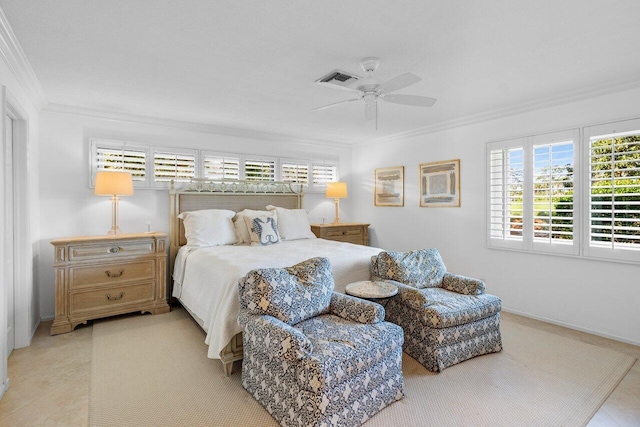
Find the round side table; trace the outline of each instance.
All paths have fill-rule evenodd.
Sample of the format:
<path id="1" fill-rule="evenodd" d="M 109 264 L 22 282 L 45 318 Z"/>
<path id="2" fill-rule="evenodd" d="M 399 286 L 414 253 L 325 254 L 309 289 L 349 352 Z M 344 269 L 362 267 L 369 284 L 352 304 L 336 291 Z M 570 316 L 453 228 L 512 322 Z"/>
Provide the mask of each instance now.
<path id="1" fill-rule="evenodd" d="M 397 294 L 398 290 L 397 286 L 383 281 L 359 281 L 361 282 L 356 282 L 346 285 L 345 290 L 347 294 L 361 298 L 370 300 L 385 305 L 389 298 Z"/>

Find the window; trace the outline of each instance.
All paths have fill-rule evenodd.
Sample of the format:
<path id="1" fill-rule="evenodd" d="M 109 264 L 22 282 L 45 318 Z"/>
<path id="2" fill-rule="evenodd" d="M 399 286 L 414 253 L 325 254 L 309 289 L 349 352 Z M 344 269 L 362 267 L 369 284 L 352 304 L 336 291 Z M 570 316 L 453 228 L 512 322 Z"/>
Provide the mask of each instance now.
<path id="1" fill-rule="evenodd" d="M 308 187 L 309 181 L 309 162 L 304 160 L 292 160 L 282 159 L 280 165 L 280 180 L 284 182 L 288 182 L 302 184 Z"/>
<path id="2" fill-rule="evenodd" d="M 184 182 L 194 178 L 202 178 L 216 180 L 280 181 L 303 184 L 305 192 L 323 192 L 327 181 L 338 181 L 338 162 L 329 160 L 307 159 L 291 159 L 248 154 L 216 152 L 184 148 L 171 148 L 100 139 L 91 139 L 90 160 L 91 186 L 95 186 L 95 175 L 98 170 L 122 170 L 132 173 L 135 188 L 168 188 L 171 181 Z"/>
<path id="3" fill-rule="evenodd" d="M 204 178 L 219 180 L 240 180 L 240 157 L 221 153 L 211 153 L 203 152 L 202 156 L 203 166 L 203 172 Z"/>
<path id="4" fill-rule="evenodd" d="M 257 181 L 275 181 L 275 166 L 276 162 L 275 159 L 269 158 L 259 158 L 249 157 L 244 160 L 244 175 L 246 180 Z"/>
<path id="5" fill-rule="evenodd" d="M 312 163 L 312 183 L 315 188 L 321 188 L 325 187 L 327 182 L 331 182 L 338 181 L 338 168 L 337 163 L 321 162 L 323 163 Z"/>
<path id="6" fill-rule="evenodd" d="M 182 152 L 156 151 L 153 156 L 154 180 L 155 183 L 167 183 L 173 180 L 180 182 L 186 182 L 196 177 L 195 168 L 196 163 L 195 158 L 195 154 L 190 154 Z"/>
<path id="7" fill-rule="evenodd" d="M 588 194 L 586 202 L 586 219 L 588 224 L 584 239 L 588 242 L 585 248 L 586 255 L 602 258 L 640 261 L 640 119 L 590 127 L 585 129 L 586 159 L 589 165 L 587 182 Z"/>
<path id="8" fill-rule="evenodd" d="M 578 250 L 578 239 L 574 235 L 574 152 L 579 140 L 579 133 L 576 129 L 567 131 L 533 136 L 506 141 L 488 143 L 488 246 L 544 252 L 565 253 L 572 254 Z"/>
<path id="9" fill-rule="evenodd" d="M 496 245 L 499 239 L 505 246 L 523 246 L 519 243 L 506 243 L 510 242 L 522 242 L 523 230 L 523 187 L 524 169 L 523 148 L 519 146 L 512 147 L 506 146 L 496 146 L 489 153 L 489 173 L 490 177 L 489 188 L 490 199 L 489 204 L 489 235 Z"/>
<path id="10" fill-rule="evenodd" d="M 487 143 L 488 173 L 487 236 L 488 246 L 538 252 L 562 253 L 577 256 L 628 262 L 640 262 L 640 119 L 582 128 L 582 139 L 577 129 L 504 141 Z"/>
<path id="11" fill-rule="evenodd" d="M 572 244 L 574 239 L 573 226 L 574 199 L 573 195 L 574 179 L 574 141 L 572 140 L 549 143 L 543 140 L 541 143 L 537 143 L 534 137 L 533 148 L 533 163 L 532 174 L 533 192 L 531 202 L 533 206 L 533 244 L 539 243 L 558 244 Z"/>
<path id="12" fill-rule="evenodd" d="M 132 174 L 132 178 L 135 186 L 145 186 L 147 182 L 147 155 L 148 151 L 146 147 L 118 141 L 91 140 L 91 152 L 93 153 L 92 172 L 92 180 L 91 184 L 94 185 L 95 175 L 96 171 L 109 170 L 116 170 L 128 172 Z"/>

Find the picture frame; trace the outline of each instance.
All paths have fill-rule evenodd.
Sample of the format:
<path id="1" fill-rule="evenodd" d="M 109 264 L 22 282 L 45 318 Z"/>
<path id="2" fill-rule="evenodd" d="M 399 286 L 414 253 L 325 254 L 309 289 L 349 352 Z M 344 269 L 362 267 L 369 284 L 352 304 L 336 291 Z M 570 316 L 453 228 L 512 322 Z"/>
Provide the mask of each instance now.
<path id="1" fill-rule="evenodd" d="M 374 176 L 374 206 L 399 207 L 404 206 L 404 166 L 396 166 L 392 167 L 388 167 L 375 169 Z"/>
<path id="2" fill-rule="evenodd" d="M 460 159 L 425 163 L 419 164 L 419 195 L 421 207 L 460 207 Z"/>

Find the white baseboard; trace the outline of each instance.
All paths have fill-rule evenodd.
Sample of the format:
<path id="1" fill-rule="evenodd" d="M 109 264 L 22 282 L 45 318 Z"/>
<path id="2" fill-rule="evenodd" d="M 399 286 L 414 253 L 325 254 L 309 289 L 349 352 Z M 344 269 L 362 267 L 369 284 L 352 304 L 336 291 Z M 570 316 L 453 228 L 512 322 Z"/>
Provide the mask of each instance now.
<path id="1" fill-rule="evenodd" d="M 597 331 L 568 323 L 531 314 L 508 308 L 503 307 L 502 310 L 506 312 L 529 318 L 560 326 L 579 331 L 625 343 L 637 346 L 640 346 L 640 342 L 618 336 Z"/>
<path id="2" fill-rule="evenodd" d="M 10 384 L 10 380 L 11 379 L 7 378 L 6 379 L 0 386 L 0 401 L 4 395 L 9 388 Z"/>

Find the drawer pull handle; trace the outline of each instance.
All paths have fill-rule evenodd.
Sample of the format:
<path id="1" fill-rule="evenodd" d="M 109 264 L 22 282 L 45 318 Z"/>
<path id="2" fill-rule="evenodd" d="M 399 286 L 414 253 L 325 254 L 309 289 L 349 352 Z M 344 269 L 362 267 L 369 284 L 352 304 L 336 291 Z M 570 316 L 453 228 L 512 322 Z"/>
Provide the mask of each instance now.
<path id="1" fill-rule="evenodd" d="M 342 234 L 345 235 L 348 233 L 345 231 L 343 231 Z"/>
<path id="2" fill-rule="evenodd" d="M 108 249 L 108 252 L 112 254 L 116 254 L 119 253 L 120 249 L 119 247 L 112 247 Z"/>
<path id="3" fill-rule="evenodd" d="M 106 294 L 106 298 L 110 301 L 116 301 L 122 299 L 124 295 L 124 291 L 120 292 L 119 296 L 113 297 L 109 294 Z"/>
<path id="4" fill-rule="evenodd" d="M 124 269 L 122 269 L 117 273 L 112 273 L 108 270 L 105 271 L 105 273 L 108 277 L 112 278 L 116 278 L 122 276 L 124 272 Z"/>

